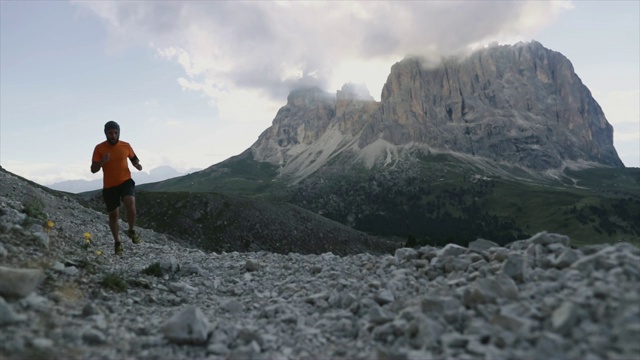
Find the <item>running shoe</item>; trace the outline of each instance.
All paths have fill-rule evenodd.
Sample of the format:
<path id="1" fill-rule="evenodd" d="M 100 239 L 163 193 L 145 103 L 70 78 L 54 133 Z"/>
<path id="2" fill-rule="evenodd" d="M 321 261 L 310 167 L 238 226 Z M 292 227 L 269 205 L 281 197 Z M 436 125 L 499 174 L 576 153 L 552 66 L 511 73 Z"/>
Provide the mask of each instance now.
<path id="1" fill-rule="evenodd" d="M 133 230 L 129 230 L 128 233 L 128 235 L 131 239 L 134 244 L 137 244 L 141 242 L 142 241 L 139 235 Z"/>
<path id="2" fill-rule="evenodd" d="M 115 255 L 123 255 L 123 247 L 121 243 L 122 242 L 118 242 L 116 243 L 115 244 Z"/>

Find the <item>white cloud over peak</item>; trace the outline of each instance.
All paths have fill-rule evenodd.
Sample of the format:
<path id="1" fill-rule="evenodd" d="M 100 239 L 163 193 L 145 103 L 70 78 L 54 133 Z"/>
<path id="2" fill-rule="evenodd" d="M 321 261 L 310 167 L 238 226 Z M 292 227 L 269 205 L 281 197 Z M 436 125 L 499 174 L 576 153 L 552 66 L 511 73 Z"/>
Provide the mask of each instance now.
<path id="1" fill-rule="evenodd" d="M 152 43 L 162 58 L 179 63 L 187 75 L 178 82 L 185 89 L 201 91 L 217 103 L 223 94 L 243 90 L 254 90 L 269 98 L 280 102 L 291 90 L 301 86 L 317 86 L 332 92 L 347 82 L 365 83 L 376 99 L 392 64 L 408 55 L 439 56 L 463 51 L 471 44 L 504 39 L 529 40 L 538 30 L 552 22 L 564 11 L 571 8 L 571 1 L 406 1 L 372 2 L 173 2 L 82 2 L 77 4 L 91 10 L 107 23 L 112 43 L 121 46 L 132 46 Z"/>

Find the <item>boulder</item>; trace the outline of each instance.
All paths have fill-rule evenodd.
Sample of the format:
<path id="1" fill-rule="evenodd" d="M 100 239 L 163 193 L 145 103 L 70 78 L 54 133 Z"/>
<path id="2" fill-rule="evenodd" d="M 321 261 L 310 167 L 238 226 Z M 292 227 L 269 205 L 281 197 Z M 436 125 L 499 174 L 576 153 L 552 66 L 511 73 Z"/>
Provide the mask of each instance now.
<path id="1" fill-rule="evenodd" d="M 35 290 L 43 281 L 45 277 L 44 272 L 39 269 L 17 269 L 1 266 L 0 267 L 0 295 L 9 298 L 21 298 L 25 297 Z"/>
<path id="2" fill-rule="evenodd" d="M 175 314 L 162 326 L 161 331 L 167 340 L 174 343 L 181 344 L 203 344 L 207 342 L 210 329 L 210 324 L 206 317 L 198 307 L 190 306 Z"/>

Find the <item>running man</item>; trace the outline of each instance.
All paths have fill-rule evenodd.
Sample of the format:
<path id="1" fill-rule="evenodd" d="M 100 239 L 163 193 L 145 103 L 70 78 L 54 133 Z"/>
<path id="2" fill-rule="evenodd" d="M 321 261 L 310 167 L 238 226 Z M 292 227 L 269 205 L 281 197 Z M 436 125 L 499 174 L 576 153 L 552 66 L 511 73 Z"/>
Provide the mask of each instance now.
<path id="1" fill-rule="evenodd" d="M 123 255 L 123 248 L 119 236 L 119 210 L 121 199 L 126 209 L 128 225 L 128 235 L 134 244 L 140 243 L 141 239 L 134 229 L 136 218 L 135 195 L 135 185 L 126 161 L 129 159 L 134 167 L 140 171 L 142 170 L 139 160 L 129 143 L 119 140 L 120 128 L 116 122 L 110 121 L 104 125 L 104 131 L 107 140 L 97 145 L 94 150 L 92 159 L 91 172 L 96 174 L 102 167 L 103 175 L 103 197 L 109 216 L 109 226 L 115 242 L 115 255 Z"/>

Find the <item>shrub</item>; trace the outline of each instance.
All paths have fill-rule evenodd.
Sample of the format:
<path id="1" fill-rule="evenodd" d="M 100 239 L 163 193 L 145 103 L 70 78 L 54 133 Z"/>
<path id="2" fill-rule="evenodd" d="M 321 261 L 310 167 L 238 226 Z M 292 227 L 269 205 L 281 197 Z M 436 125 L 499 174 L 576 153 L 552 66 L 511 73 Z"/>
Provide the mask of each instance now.
<path id="1" fill-rule="evenodd" d="M 411 235 L 409 235 L 405 244 L 405 247 L 410 248 L 417 247 L 418 243 L 418 242 L 415 236 Z"/>
<path id="2" fill-rule="evenodd" d="M 77 266 L 78 265 L 77 267 L 83 269 L 89 273 L 91 274 L 95 274 L 97 270 L 97 269 L 94 263 L 87 259 L 82 259 L 78 262 Z"/>
<path id="3" fill-rule="evenodd" d="M 107 288 L 119 292 L 124 292 L 127 288 L 127 283 L 121 274 L 115 273 L 108 273 L 102 278 L 101 285 Z"/>
<path id="4" fill-rule="evenodd" d="M 143 274 L 157 277 L 161 277 L 163 276 L 163 272 L 162 268 L 159 263 L 160 262 L 156 262 L 150 265 L 142 271 Z"/>
<path id="5" fill-rule="evenodd" d="M 51 359 L 51 355 L 52 355 L 49 350 L 43 349 L 33 348 L 29 348 L 23 356 L 26 359 L 40 360 Z"/>
<path id="6" fill-rule="evenodd" d="M 46 220 L 47 216 L 41 203 L 41 202 L 35 200 L 25 204 L 25 206 L 23 212 L 28 215 L 28 216 L 33 218 L 42 220 Z"/>

